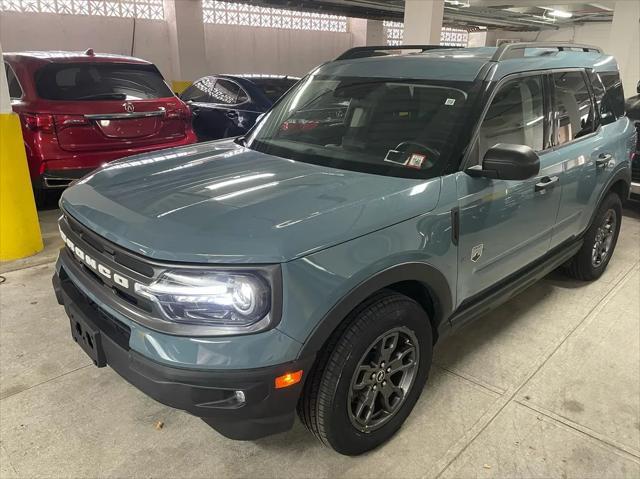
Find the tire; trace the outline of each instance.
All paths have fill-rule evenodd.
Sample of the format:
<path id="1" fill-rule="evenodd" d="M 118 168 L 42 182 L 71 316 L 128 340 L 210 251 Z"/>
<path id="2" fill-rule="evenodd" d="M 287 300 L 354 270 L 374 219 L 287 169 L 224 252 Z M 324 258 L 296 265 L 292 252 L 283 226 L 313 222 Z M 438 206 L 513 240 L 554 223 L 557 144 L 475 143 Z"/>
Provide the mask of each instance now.
<path id="1" fill-rule="evenodd" d="M 605 198 L 600 205 L 592 223 L 585 234 L 582 247 L 565 268 L 565 272 L 571 277 L 583 281 L 591 281 L 599 278 L 605 270 L 613 254 L 618 239 L 622 218 L 622 206 L 620 198 L 616 193 L 610 192 Z"/>
<path id="2" fill-rule="evenodd" d="M 41 188 L 35 188 L 33 189 L 36 208 L 39 210 L 47 208 L 50 202 L 50 196 L 48 193 L 48 191 Z"/>
<path id="3" fill-rule="evenodd" d="M 394 435 L 411 412 L 426 382 L 432 359 L 432 334 L 429 319 L 423 308 L 414 300 L 392 291 L 383 290 L 357 307 L 346 319 L 325 345 L 305 385 L 298 407 L 298 414 L 308 429 L 325 445 L 344 455 L 358 455 L 379 446 Z M 393 359 L 383 366 L 379 365 L 385 354 Z M 390 371 L 393 365 L 396 372 Z"/>

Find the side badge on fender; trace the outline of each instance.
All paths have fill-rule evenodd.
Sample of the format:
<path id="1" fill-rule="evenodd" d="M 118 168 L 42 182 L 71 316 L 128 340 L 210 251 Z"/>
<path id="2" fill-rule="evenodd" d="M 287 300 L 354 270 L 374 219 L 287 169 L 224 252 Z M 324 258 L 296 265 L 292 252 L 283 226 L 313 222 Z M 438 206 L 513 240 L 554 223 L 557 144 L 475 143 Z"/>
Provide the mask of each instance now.
<path id="1" fill-rule="evenodd" d="M 471 261 L 473 262 L 477 262 L 480 258 L 482 256 L 483 250 L 483 245 L 482 243 L 478 245 L 477 245 L 472 248 L 471 255 Z"/>

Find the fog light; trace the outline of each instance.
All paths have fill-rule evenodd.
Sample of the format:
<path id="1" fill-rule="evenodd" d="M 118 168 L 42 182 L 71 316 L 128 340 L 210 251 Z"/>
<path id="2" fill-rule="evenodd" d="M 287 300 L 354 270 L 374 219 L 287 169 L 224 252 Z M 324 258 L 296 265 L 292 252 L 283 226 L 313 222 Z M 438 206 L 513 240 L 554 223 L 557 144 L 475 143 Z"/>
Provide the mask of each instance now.
<path id="1" fill-rule="evenodd" d="M 235 392 L 235 397 L 236 401 L 240 404 L 244 404 L 246 400 L 245 393 L 242 391 L 238 390 L 236 391 Z"/>

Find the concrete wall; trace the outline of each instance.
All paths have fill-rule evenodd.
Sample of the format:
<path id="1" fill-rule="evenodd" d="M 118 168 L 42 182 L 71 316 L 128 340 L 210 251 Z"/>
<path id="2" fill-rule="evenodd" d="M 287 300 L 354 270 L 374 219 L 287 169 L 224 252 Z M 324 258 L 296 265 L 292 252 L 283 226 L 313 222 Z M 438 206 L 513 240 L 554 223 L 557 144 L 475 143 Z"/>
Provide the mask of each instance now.
<path id="1" fill-rule="evenodd" d="M 352 46 L 353 38 L 352 33 L 335 33 L 205 24 L 206 58 L 198 72 L 263 73 L 302 75 L 317 65 L 333 58 Z M 131 55 L 133 20 L 121 18 L 30 13 L 0 12 L 0 41 L 5 51 L 34 50 L 84 50 L 91 47 L 97 52 Z M 154 62 L 168 80 L 184 80 L 173 76 L 169 30 L 167 22 L 137 19 L 133 55 Z"/>
<path id="2" fill-rule="evenodd" d="M 97 52 L 131 55 L 134 19 L 122 18 L 31 13 L 0 12 L 0 42 L 5 52 L 31 50 L 85 50 L 91 47 Z M 135 19 L 135 41 L 133 51 L 133 56 L 144 58 L 156 64 L 166 78 L 171 80 L 173 76 L 170 55 L 170 49 L 167 23 L 161 21 Z"/>
<path id="3" fill-rule="evenodd" d="M 351 33 L 341 33 L 263 28 L 205 24 L 206 61 L 210 71 L 220 73 L 256 73 L 302 75 L 321 63 L 333 59 L 353 45 L 353 37 Z"/>
<path id="4" fill-rule="evenodd" d="M 606 51 L 609 44 L 609 38 L 611 30 L 611 22 L 597 23 L 583 25 L 570 28 L 563 28 L 556 30 L 548 30 L 537 32 L 517 32 L 497 30 L 491 30 L 487 33 L 486 46 L 496 46 L 496 39 L 519 39 L 523 41 L 556 41 L 571 42 L 587 44 L 598 46 L 602 48 Z"/>

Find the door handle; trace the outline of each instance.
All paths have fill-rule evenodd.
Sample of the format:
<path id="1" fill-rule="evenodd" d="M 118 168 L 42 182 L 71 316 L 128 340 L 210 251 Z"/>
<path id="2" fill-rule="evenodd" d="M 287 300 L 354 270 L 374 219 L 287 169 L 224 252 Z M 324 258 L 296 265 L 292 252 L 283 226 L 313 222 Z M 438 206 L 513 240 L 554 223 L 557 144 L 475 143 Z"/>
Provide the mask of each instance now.
<path id="1" fill-rule="evenodd" d="M 228 118 L 234 119 L 238 117 L 238 116 L 237 112 L 233 111 L 230 111 L 225 113 Z"/>
<path id="2" fill-rule="evenodd" d="M 596 166 L 599 167 L 606 167 L 613 158 L 613 155 L 612 155 L 608 153 L 601 153 L 596 160 Z"/>
<path id="3" fill-rule="evenodd" d="M 554 187 L 559 181 L 559 177 L 555 176 L 551 177 L 545 177 L 539 182 L 535 184 L 535 190 L 536 192 L 546 190 L 546 189 Z"/>

